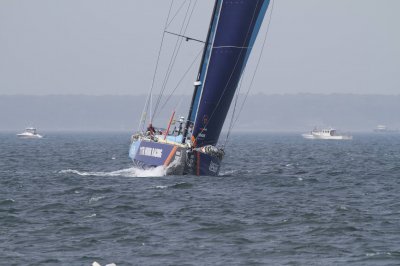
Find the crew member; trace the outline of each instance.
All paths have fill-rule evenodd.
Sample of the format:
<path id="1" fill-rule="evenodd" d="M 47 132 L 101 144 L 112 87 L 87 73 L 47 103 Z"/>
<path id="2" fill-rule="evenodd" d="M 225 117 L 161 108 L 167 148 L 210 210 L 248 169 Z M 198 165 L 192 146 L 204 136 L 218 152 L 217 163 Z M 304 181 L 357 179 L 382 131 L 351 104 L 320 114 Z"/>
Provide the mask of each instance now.
<path id="1" fill-rule="evenodd" d="M 182 115 L 179 120 L 179 124 L 178 135 L 182 134 L 183 125 L 184 121 L 184 117 Z"/>
<path id="2" fill-rule="evenodd" d="M 153 126 L 152 127 L 152 123 L 150 123 L 147 128 L 147 132 L 152 136 L 155 134 L 155 130 Z"/>

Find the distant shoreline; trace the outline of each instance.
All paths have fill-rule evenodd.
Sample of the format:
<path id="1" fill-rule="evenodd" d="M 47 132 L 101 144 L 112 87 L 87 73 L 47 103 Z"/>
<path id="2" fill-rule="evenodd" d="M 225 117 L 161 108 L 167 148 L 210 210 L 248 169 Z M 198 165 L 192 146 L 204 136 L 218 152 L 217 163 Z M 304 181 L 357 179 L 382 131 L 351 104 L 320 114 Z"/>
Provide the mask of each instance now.
<path id="1" fill-rule="evenodd" d="M 235 132 L 307 132 L 316 127 L 333 127 L 342 132 L 371 132 L 379 125 L 385 125 L 391 129 L 400 129 L 400 120 L 397 116 L 400 112 L 400 95 L 311 94 L 301 94 L 274 95 L 261 94 L 249 95 L 242 112 L 233 130 Z M 146 97 L 145 95 L 127 96 L 52 95 L 42 96 L 13 95 L 2 95 L 0 99 L 0 132 L 16 132 L 21 131 L 28 126 L 34 126 L 40 131 L 69 132 L 132 132 L 136 130 L 139 124 L 139 119 Z M 187 116 L 190 95 L 182 95 L 173 98 L 160 111 L 154 122 L 156 125 L 163 126 L 167 124 L 172 109 L 179 105 L 176 114 L 180 116 Z M 224 126 L 228 125 L 231 118 L 229 113 Z M 244 97 L 239 97 L 238 106 L 241 106 Z M 165 102 L 165 96 L 160 102 Z"/>

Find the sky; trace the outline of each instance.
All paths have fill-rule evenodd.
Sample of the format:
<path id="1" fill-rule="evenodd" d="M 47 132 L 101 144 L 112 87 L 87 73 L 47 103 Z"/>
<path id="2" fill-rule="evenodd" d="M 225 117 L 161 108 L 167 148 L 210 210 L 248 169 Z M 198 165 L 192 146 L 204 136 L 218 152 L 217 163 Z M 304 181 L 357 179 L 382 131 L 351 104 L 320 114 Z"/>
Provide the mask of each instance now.
<path id="1" fill-rule="evenodd" d="M 0 0 L 0 95 L 63 95 L 68 94 L 105 95 L 135 95 L 147 93 L 151 84 L 164 25 L 168 12 L 170 1 L 162 0 L 34 0 Z M 261 42 L 267 29 L 267 22 L 271 19 L 267 40 L 254 85 L 250 93 L 279 94 L 314 93 L 331 94 L 335 93 L 358 94 L 400 94 L 400 31 L 399 0 L 275 0 L 272 15 L 268 13 L 249 62 L 244 80 L 246 86 L 255 66 L 256 59 L 260 56 Z M 175 93 L 191 95 L 199 61 L 195 63 L 186 76 L 182 76 L 202 48 L 201 44 L 194 42 L 184 42 L 167 87 L 167 94 L 174 89 L 180 79 L 185 77 Z M 192 0 L 196 5 L 186 35 L 205 40 L 213 4 L 212 0 Z M 156 91 L 160 88 L 176 37 L 166 34 L 161 56 L 160 65 L 154 82 Z M 178 32 L 184 13 L 180 11 L 167 29 L 174 32 Z M 174 0 L 173 14 L 182 5 L 183 11 L 190 0 Z"/>

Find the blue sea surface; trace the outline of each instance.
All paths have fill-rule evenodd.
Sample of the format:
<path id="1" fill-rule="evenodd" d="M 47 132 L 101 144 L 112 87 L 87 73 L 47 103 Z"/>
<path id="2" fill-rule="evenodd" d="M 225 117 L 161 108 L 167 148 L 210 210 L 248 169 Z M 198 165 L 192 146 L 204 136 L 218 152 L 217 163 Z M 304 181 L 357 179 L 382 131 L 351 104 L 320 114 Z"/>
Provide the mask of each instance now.
<path id="1" fill-rule="evenodd" d="M 227 147 L 220 177 L 164 176 L 164 169 L 145 171 L 133 168 L 128 155 L 130 133 L 50 133 L 43 139 L 17 139 L 15 135 L 2 133 L 0 137 L 0 265 L 91 265 L 95 260 L 102 265 L 114 262 L 117 266 L 126 265 L 400 265 L 400 135 L 356 134 L 352 141 L 323 141 L 302 139 L 299 134 L 239 134 L 233 135 Z"/>

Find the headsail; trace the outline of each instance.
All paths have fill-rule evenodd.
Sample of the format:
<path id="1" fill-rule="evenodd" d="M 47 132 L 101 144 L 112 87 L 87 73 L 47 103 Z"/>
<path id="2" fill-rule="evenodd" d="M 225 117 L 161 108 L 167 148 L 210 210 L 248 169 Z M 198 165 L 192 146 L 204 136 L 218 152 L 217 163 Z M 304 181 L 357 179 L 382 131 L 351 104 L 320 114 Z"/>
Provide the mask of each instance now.
<path id="1" fill-rule="evenodd" d="M 270 0 L 242 0 L 238 1 L 222 0 L 217 0 L 215 4 L 214 11 L 206 43 L 205 51 L 198 76 L 190 110 L 188 120 L 194 121 L 193 134 L 199 147 L 207 144 L 216 145 L 239 81 L 268 7 Z"/>

